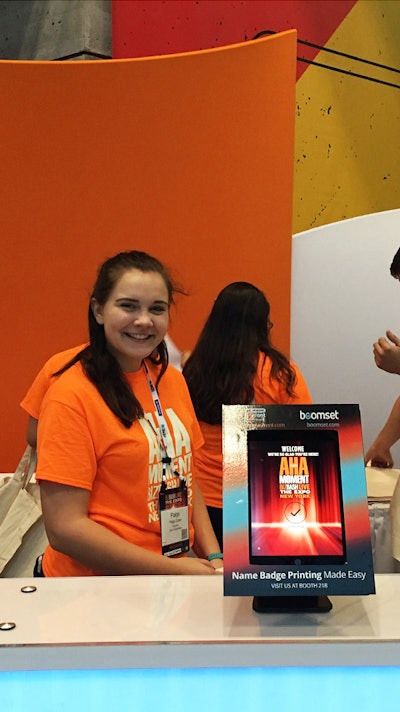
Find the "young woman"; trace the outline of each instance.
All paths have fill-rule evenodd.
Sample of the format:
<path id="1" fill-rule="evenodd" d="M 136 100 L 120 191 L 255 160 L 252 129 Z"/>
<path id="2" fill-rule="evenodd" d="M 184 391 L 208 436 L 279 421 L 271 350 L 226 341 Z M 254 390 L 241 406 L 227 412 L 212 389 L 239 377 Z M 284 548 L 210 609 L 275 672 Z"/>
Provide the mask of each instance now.
<path id="1" fill-rule="evenodd" d="M 198 455 L 198 479 L 217 538 L 222 549 L 222 404 L 266 404 L 311 403 L 311 398 L 305 381 L 296 365 L 292 363 L 279 351 L 272 346 L 270 335 L 272 324 L 270 320 L 270 306 L 264 294 L 256 287 L 246 282 L 235 282 L 224 288 L 218 296 L 198 340 L 197 345 L 184 366 L 183 371 L 205 442 Z"/>
<path id="2" fill-rule="evenodd" d="M 45 395 L 39 417 L 37 478 L 40 483 L 43 514 L 49 545 L 43 556 L 42 567 L 45 576 L 157 574 L 214 574 L 221 563 L 219 549 L 195 475 L 195 458 L 202 439 L 184 379 L 176 369 L 169 367 L 164 338 L 168 327 L 170 306 L 173 301 L 174 288 L 167 270 L 159 261 L 143 252 L 122 252 L 106 261 L 100 268 L 89 304 L 89 345 L 81 350 L 58 372 L 58 376 Z M 185 556 L 190 546 L 199 558 Z"/>

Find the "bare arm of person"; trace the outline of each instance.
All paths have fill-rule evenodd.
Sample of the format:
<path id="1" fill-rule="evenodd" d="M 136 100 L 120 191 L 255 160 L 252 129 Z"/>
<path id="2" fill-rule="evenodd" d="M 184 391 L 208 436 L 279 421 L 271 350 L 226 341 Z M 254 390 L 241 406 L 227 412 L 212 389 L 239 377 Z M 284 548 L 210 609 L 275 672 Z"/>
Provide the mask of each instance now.
<path id="1" fill-rule="evenodd" d="M 377 342 L 374 343 L 373 348 L 374 359 L 378 368 L 390 373 L 400 374 L 400 339 L 392 332 L 389 329 L 386 333 L 386 338 L 384 337 L 379 338 Z"/>
<path id="2" fill-rule="evenodd" d="M 220 552 L 219 544 L 212 527 L 200 487 L 195 483 L 193 511 L 192 515 L 195 534 L 193 549 L 197 556 L 206 558 L 208 554 Z M 223 564 L 223 559 L 213 559 L 211 563 L 215 569 L 222 570 Z"/>
<path id="3" fill-rule="evenodd" d="M 84 565 L 105 575 L 169 574 L 182 575 L 211 575 L 216 573 L 215 568 L 205 559 L 187 557 L 169 558 L 128 542 L 98 523 L 88 518 L 89 491 L 84 489 L 41 480 L 40 485 L 42 508 L 46 531 L 50 545 L 56 550 L 69 556 Z"/>
<path id="4" fill-rule="evenodd" d="M 400 439 L 400 396 L 396 401 L 383 428 L 366 453 L 364 461 L 366 465 L 370 462 L 372 466 L 379 467 L 393 467 L 393 459 L 390 450 L 391 446 Z"/>
<path id="5" fill-rule="evenodd" d="M 34 418 L 35 417 L 29 415 L 27 428 L 26 433 L 26 438 L 28 443 L 32 448 L 36 448 L 37 442 L 37 437 L 38 419 Z"/>

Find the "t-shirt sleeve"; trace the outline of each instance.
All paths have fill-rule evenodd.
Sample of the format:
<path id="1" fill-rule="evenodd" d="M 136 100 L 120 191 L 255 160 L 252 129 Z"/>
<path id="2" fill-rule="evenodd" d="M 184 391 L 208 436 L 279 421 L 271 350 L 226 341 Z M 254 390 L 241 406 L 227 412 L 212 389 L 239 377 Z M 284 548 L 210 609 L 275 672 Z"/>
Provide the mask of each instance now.
<path id="1" fill-rule="evenodd" d="M 46 398 L 40 416 L 38 431 L 38 464 L 36 476 L 38 480 L 45 480 L 91 490 L 96 473 L 96 458 L 93 443 L 85 417 L 79 412 L 69 405 L 58 401 L 50 396 Z"/>
<path id="2" fill-rule="evenodd" d="M 294 389 L 295 392 L 293 397 L 289 398 L 288 403 L 311 404 L 312 400 L 308 387 L 304 378 L 300 370 L 295 364 L 291 363 L 291 366 L 295 369 L 296 373 L 296 381 Z"/>
<path id="3" fill-rule="evenodd" d="M 295 382 L 292 396 L 288 395 L 284 384 L 275 378 L 271 378 L 271 362 L 269 358 L 264 362 L 261 355 L 257 375 L 254 383 L 256 403 L 277 404 L 310 404 L 312 401 L 307 384 L 299 368 L 292 362 L 289 363 L 295 372 Z"/>
<path id="4" fill-rule="evenodd" d="M 52 382 L 51 374 L 46 364 L 39 372 L 33 382 L 20 404 L 21 406 L 28 414 L 36 419 L 39 419 L 39 415 L 42 402 L 45 395 Z"/>
<path id="5" fill-rule="evenodd" d="M 21 402 L 20 405 L 28 414 L 38 420 L 42 402 L 50 386 L 54 383 L 56 379 L 53 375 L 77 354 L 85 348 L 86 344 L 81 345 L 58 353 L 50 357 L 43 366 L 37 375 L 25 396 Z"/>

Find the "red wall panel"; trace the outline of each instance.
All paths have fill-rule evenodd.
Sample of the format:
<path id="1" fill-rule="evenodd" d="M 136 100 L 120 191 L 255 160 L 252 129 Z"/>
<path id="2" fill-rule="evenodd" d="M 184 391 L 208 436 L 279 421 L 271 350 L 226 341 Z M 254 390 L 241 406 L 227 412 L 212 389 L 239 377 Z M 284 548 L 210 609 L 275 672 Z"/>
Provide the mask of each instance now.
<path id="1" fill-rule="evenodd" d="M 196 2 L 191 0 L 112 0 L 113 58 L 119 58 L 169 54 L 211 48 L 251 40 L 259 31 L 268 30 L 279 32 L 295 28 L 298 33 L 298 38 L 323 46 L 358 0 L 248 0 L 240 2 L 232 2 L 225 0 L 201 0 Z M 313 59 L 319 50 L 300 45 L 298 50 L 303 57 Z M 298 77 L 306 70 L 307 64 L 299 61 L 297 68 Z"/>

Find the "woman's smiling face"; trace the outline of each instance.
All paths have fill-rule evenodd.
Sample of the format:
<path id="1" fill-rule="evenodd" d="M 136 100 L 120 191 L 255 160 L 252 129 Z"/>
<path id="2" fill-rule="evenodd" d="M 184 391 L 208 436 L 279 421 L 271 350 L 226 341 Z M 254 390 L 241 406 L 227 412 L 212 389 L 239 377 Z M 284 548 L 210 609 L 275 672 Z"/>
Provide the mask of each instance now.
<path id="1" fill-rule="evenodd" d="M 169 300 L 167 286 L 162 276 L 156 272 L 143 272 L 137 269 L 131 269 L 124 272 L 116 282 L 107 300 L 103 306 L 99 305 L 95 299 L 92 300 L 92 310 L 97 322 L 103 325 L 108 348 L 115 357 L 124 372 L 132 372 L 140 369 L 144 358 L 150 355 L 163 339 L 167 331 L 169 323 Z"/>

